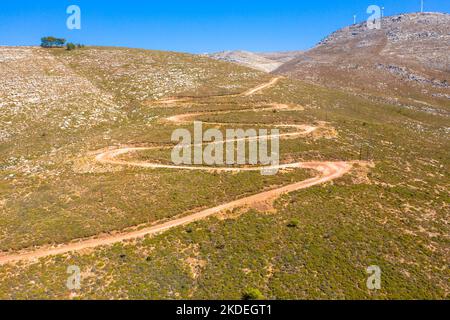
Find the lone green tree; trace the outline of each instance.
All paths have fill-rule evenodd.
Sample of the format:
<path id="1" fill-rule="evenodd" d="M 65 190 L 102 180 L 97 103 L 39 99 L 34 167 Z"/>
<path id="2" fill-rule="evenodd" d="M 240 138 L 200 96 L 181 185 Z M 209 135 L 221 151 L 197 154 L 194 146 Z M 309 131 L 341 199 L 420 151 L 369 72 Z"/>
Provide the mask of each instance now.
<path id="1" fill-rule="evenodd" d="M 66 39 L 62 38 L 58 38 L 50 36 L 46 37 L 41 38 L 41 47 L 46 48 L 63 48 L 66 41 Z"/>

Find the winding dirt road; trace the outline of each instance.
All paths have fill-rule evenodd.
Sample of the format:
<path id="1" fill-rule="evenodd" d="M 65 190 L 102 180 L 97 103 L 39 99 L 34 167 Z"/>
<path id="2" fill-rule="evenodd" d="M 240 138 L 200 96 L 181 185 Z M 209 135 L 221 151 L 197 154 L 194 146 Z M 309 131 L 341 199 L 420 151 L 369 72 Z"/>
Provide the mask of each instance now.
<path id="1" fill-rule="evenodd" d="M 338 178 L 349 172 L 353 166 L 353 162 L 298 162 L 263 168 L 283 169 L 292 168 L 312 169 L 318 172 L 318 176 L 310 179 L 249 196 L 189 215 L 135 231 L 106 235 L 51 247 L 44 247 L 32 250 L 8 254 L 0 254 L 0 265 L 21 261 L 31 261 L 45 257 L 79 251 L 86 249 L 109 245 L 120 242 L 157 234 L 179 226 L 188 224 L 228 210 L 260 203 L 284 194 L 322 184 Z M 152 149 L 150 148 L 127 147 L 104 152 L 96 156 L 95 160 L 100 163 L 112 165 L 122 165 L 154 169 L 161 168 L 179 170 L 192 170 L 236 172 L 243 171 L 259 171 L 263 167 L 230 168 L 232 167 L 217 168 L 194 166 L 177 166 L 154 163 L 125 161 L 116 158 L 122 155 L 129 153 Z M 289 138 L 310 134 L 319 128 L 315 126 L 299 125 L 279 125 L 296 131 L 282 134 L 278 137 Z M 241 96 L 249 96 L 275 85 L 281 78 L 274 78 L 269 82 L 258 86 L 241 94 Z M 177 123 L 182 123 L 205 113 L 192 113 L 169 117 L 165 120 Z M 290 109 L 285 105 L 275 104 L 270 107 L 255 110 L 284 109 Z M 169 99 L 161 103 L 176 103 L 183 100 Z M 216 112 L 216 114 L 226 112 Z M 226 141 L 216 142 L 223 143 Z"/>

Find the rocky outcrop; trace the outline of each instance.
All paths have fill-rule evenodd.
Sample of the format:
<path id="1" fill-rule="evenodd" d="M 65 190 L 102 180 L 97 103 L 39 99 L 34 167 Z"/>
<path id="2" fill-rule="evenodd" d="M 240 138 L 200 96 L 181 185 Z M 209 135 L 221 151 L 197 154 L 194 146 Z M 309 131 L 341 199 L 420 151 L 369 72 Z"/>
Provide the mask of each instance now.
<path id="1" fill-rule="evenodd" d="M 413 73 L 406 68 L 394 65 L 386 65 L 379 63 L 376 66 L 377 69 L 382 70 L 386 70 L 392 74 L 397 76 L 403 80 L 410 81 L 414 81 L 421 84 L 425 84 L 430 85 L 436 87 L 445 88 L 449 88 L 449 84 L 447 80 L 442 80 L 442 81 L 434 79 L 427 79 L 426 77 L 419 75 Z"/>

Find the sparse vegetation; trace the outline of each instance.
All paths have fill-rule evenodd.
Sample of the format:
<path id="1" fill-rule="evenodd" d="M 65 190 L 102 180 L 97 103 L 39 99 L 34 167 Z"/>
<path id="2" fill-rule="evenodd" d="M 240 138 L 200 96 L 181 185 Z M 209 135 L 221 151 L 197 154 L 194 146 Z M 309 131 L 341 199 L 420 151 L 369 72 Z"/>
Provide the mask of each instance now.
<path id="1" fill-rule="evenodd" d="M 66 48 L 68 51 L 75 50 L 77 47 L 75 44 L 71 43 L 67 43 Z"/>
<path id="2" fill-rule="evenodd" d="M 309 137 L 282 141 L 281 160 L 357 160 L 361 153 L 361 145 L 369 145 L 373 167 L 358 167 L 349 175 L 330 183 L 285 195 L 273 204 L 275 213 L 248 208 L 174 229 L 159 235 L 84 252 L 44 258 L 36 262 L 0 266 L 0 297 L 10 299 L 62 298 L 127 299 L 241 299 L 247 296 L 271 299 L 444 299 L 448 297 L 448 264 L 449 160 L 448 118 L 444 115 L 400 108 L 396 105 L 292 80 L 284 79 L 275 87 L 255 96 L 214 98 L 168 106 L 153 103 L 158 98 L 182 95 L 206 96 L 240 92 L 268 80 L 269 76 L 245 68 L 190 55 L 139 50 L 88 47 L 84 50 L 47 50 L 35 48 L 0 48 L 0 87 L 2 99 L 0 115 L 0 198 L 0 248 L 4 251 L 58 243 L 153 223 L 261 191 L 266 188 L 306 179 L 314 173 L 303 170 L 286 171 L 274 177 L 264 177 L 256 173 L 224 174 L 100 166 L 91 162 L 95 152 L 111 146 L 128 145 L 169 145 L 172 131 L 177 127 L 160 119 L 175 114 L 263 107 L 274 101 L 303 107 L 304 111 L 248 112 L 204 115 L 198 119 L 235 123 L 259 123 L 269 127 L 275 123 L 305 124 L 326 121 L 325 131 Z M 65 288 L 68 265 L 78 265 L 82 271 L 82 289 L 73 296 Z M 383 271 L 382 290 L 369 292 L 365 286 L 367 265 L 379 265 Z M 126 155 L 136 160 L 168 161 L 165 149 Z M 295 230 L 286 227 L 295 223 Z"/>
<path id="3" fill-rule="evenodd" d="M 72 50 L 85 48 L 85 45 L 81 44 L 67 43 L 66 48 L 68 51 L 72 51 Z"/>

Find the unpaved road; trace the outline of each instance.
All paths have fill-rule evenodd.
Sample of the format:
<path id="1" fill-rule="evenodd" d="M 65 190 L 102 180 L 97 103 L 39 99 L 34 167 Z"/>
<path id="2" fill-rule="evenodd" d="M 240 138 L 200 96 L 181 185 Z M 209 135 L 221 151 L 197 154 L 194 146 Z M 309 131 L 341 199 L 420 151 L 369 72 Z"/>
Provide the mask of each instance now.
<path id="1" fill-rule="evenodd" d="M 228 97 L 226 98 L 239 97 L 248 97 L 264 90 L 273 86 L 277 83 L 283 78 L 281 77 L 275 77 L 268 82 L 257 86 L 246 91 L 242 93 L 237 94 L 219 95 L 215 95 L 199 97 L 172 97 L 160 100 L 152 103 L 157 104 L 171 104 L 187 102 L 191 102 L 197 99 L 202 99 L 223 98 Z"/>
<path id="2" fill-rule="evenodd" d="M 45 257 L 79 251 L 86 249 L 109 245 L 120 242 L 139 238 L 164 232 L 169 229 L 194 222 L 224 211 L 255 204 L 277 197 L 283 194 L 307 188 L 328 182 L 343 176 L 351 170 L 353 162 L 313 162 L 298 162 L 263 168 L 275 168 L 279 169 L 294 168 L 313 169 L 320 174 L 316 177 L 246 197 L 176 219 L 134 231 L 112 234 L 51 247 L 44 247 L 32 250 L 8 254 L 0 254 L 0 265 L 21 261 L 31 261 Z M 261 170 L 263 167 L 231 168 L 219 168 L 176 166 L 144 162 L 137 162 L 123 161 L 116 158 L 127 153 L 151 149 L 152 148 L 136 148 L 130 147 L 106 151 L 96 156 L 96 161 L 108 164 L 134 166 L 155 169 L 162 168 L 180 170 L 231 171 L 252 171 Z M 278 135 L 285 138 L 308 134 L 316 130 L 316 126 L 296 125 L 285 125 L 288 127 L 293 128 L 297 131 Z M 280 78 L 274 78 L 268 83 L 261 85 L 242 94 L 246 97 L 275 85 Z M 201 113 L 174 116 L 166 119 L 173 122 L 185 122 L 187 118 L 191 118 L 201 114 Z M 273 108 L 285 108 L 285 106 L 273 104 Z M 172 99 L 173 103 L 177 103 L 176 99 Z"/>
<path id="3" fill-rule="evenodd" d="M 267 83 L 260 85 L 241 94 L 241 96 L 247 97 L 271 87 L 275 85 L 281 78 L 282 77 L 276 77 Z"/>
<path id="4" fill-rule="evenodd" d="M 320 176 L 296 183 L 240 199 L 208 209 L 180 218 L 150 227 L 135 231 L 119 234 L 109 235 L 92 239 L 83 240 L 75 243 L 65 244 L 51 248 L 43 248 L 28 252 L 0 256 L 0 265 L 20 261 L 30 261 L 49 256 L 63 254 L 101 246 L 109 245 L 120 242 L 144 237 L 161 233 L 172 228 L 191 223 L 195 221 L 201 220 L 218 213 L 236 208 L 254 204 L 287 193 L 307 188 L 333 180 L 342 176 L 350 170 L 352 165 L 345 162 L 307 162 L 303 163 L 292 164 L 291 167 L 303 168 L 316 170 L 320 172 Z"/>

